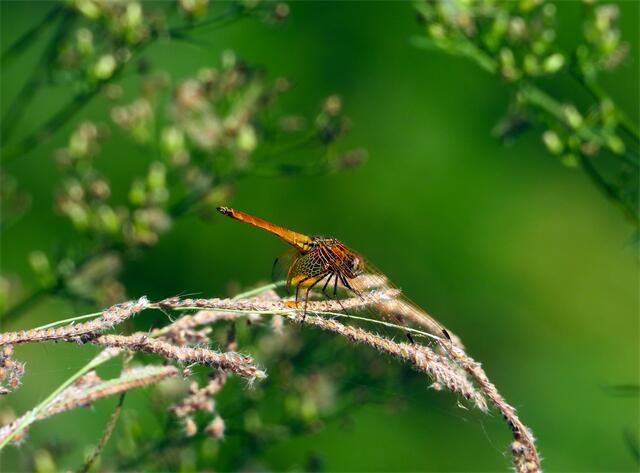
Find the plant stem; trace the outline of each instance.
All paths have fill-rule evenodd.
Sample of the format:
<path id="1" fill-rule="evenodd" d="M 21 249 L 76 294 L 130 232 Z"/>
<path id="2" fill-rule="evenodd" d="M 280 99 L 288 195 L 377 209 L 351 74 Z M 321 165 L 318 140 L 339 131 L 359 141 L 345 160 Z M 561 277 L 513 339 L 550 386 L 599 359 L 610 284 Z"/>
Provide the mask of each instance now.
<path id="1" fill-rule="evenodd" d="M 104 448 L 112 434 L 119 416 L 121 412 L 125 397 L 127 391 L 125 391 L 120 394 L 118 402 L 97 445 L 91 455 L 87 460 L 79 471 L 81 473 L 87 473 L 91 468 Z"/>
<path id="2" fill-rule="evenodd" d="M 107 361 L 119 353 L 115 350 L 108 351 L 104 350 L 69 378 L 54 391 L 43 401 L 30 411 L 28 415 L 23 418 L 22 422 L 6 437 L 0 443 L 0 450 L 2 450 L 13 438 L 24 430 L 32 423 L 36 420 L 41 411 L 49 405 L 59 394 L 70 386 L 78 379 L 88 372 Z"/>
<path id="3" fill-rule="evenodd" d="M 563 124 L 566 128 L 575 132 L 583 140 L 593 142 L 603 147 L 608 147 L 606 139 L 598 131 L 586 126 L 581 126 L 577 128 L 573 128 L 569 122 L 564 112 L 561 104 L 552 97 L 542 90 L 530 84 L 526 84 L 520 88 L 523 98 L 531 104 L 536 106 L 551 115 Z M 637 169 L 639 166 L 637 156 L 629 156 L 612 152 L 612 155 Z"/>
<path id="4" fill-rule="evenodd" d="M 1 319 L 0 321 L 6 323 L 13 319 L 22 312 L 28 309 L 35 303 L 44 297 L 49 295 L 53 295 L 65 288 L 65 281 L 59 276 L 53 285 L 38 290 L 28 296 L 16 304 L 0 315 Z M 169 213 L 172 218 L 178 218 L 184 215 L 205 197 L 212 187 L 210 186 L 193 192 L 182 199 L 169 209 Z M 66 277 L 70 279 L 75 275 L 90 261 L 110 251 L 116 250 L 125 248 L 123 243 L 111 243 L 88 254 L 75 264 L 74 274 Z M 49 325 L 52 326 L 57 325 L 58 321 Z M 44 329 L 50 326 L 45 326 Z"/>
<path id="5" fill-rule="evenodd" d="M 63 11 L 64 7 L 62 4 L 57 4 L 52 8 L 42 20 L 25 33 L 2 53 L 0 60 L 2 67 L 6 67 L 8 62 L 12 60 L 21 52 L 30 46 L 44 31 L 47 25 L 56 19 L 57 16 Z"/>
<path id="6" fill-rule="evenodd" d="M 580 84 L 584 87 L 587 92 L 598 102 L 602 102 L 602 101 L 610 98 L 603 88 L 594 80 L 588 80 L 581 74 L 572 67 L 569 70 L 570 75 Z M 640 143 L 640 133 L 635 123 L 616 105 L 615 110 L 615 114 L 620 126 L 631 138 L 635 140 L 636 144 Z"/>
<path id="7" fill-rule="evenodd" d="M 199 23 L 192 23 L 181 26 L 175 27 L 169 30 L 169 35 L 183 38 L 187 36 L 183 33 L 195 31 L 196 30 L 213 26 L 220 26 L 220 24 L 225 25 L 229 23 L 222 23 L 231 20 L 235 20 L 245 12 L 245 9 L 234 4 L 225 12 L 215 17 L 203 21 Z"/>
<path id="8" fill-rule="evenodd" d="M 37 129 L 33 131 L 19 142 L 12 145 L 4 145 L 0 151 L 0 157 L 5 164 L 19 156 L 25 154 L 38 145 L 46 141 L 70 119 L 74 116 L 95 96 L 102 90 L 105 85 L 112 82 L 120 76 L 125 68 L 126 63 L 121 63 L 109 80 L 102 81 L 95 84 L 89 89 L 76 95 L 65 105 L 60 109 L 42 125 Z M 140 44 L 132 50 L 132 60 L 134 55 L 142 50 L 149 43 Z"/>
<path id="9" fill-rule="evenodd" d="M 99 316 L 103 314 L 101 310 L 100 312 L 96 312 L 92 313 L 60 320 L 38 327 L 32 330 L 42 330 L 64 324 L 68 324 L 74 322 L 85 319 Z"/>
<path id="10" fill-rule="evenodd" d="M 76 95 L 41 126 L 30 133 L 18 143 L 3 145 L 0 149 L 0 162 L 7 163 L 21 155 L 28 153 L 31 149 L 45 141 L 86 105 L 90 100 L 102 90 L 104 86 L 116 80 L 125 67 L 126 63 L 121 63 L 110 78 L 92 85 L 89 89 Z M 134 55 L 140 52 L 160 36 L 160 32 L 153 30 L 148 39 L 138 44 L 132 48 L 132 60 Z M 230 22 L 240 17 L 243 11 L 231 9 L 224 14 L 209 21 L 213 23 L 225 18 Z M 186 27 L 170 28 L 167 32 L 170 38 L 172 34 L 180 34 Z M 193 24 L 191 28 L 197 28 L 200 24 Z"/>
<path id="11" fill-rule="evenodd" d="M 626 200 L 616 187 L 608 183 L 596 168 L 583 153 L 578 153 L 581 166 L 587 175 L 591 180 L 602 192 L 622 209 L 624 214 L 637 226 L 640 224 L 640 220 L 631 203 Z M 541 90 L 533 86 L 528 86 L 521 89 L 525 99 L 545 112 L 557 119 L 566 127 L 573 130 L 566 118 L 559 103 L 554 99 Z M 589 128 L 582 127 L 574 131 L 583 139 L 593 141 L 599 144 L 604 144 L 604 139 L 598 134 Z M 638 163 L 624 156 L 613 153 L 613 155 L 623 159 L 625 163 L 632 165 L 637 169 Z"/>
<path id="12" fill-rule="evenodd" d="M 35 303 L 44 297 L 49 295 L 53 295 L 64 288 L 65 284 L 64 280 L 59 276 L 53 285 L 39 289 L 11 307 L 1 315 L 1 321 L 6 323 L 13 319 L 19 314 L 29 308 Z M 174 218 L 179 218 L 185 214 L 205 197 L 211 188 L 210 186 L 192 193 L 188 195 L 169 209 L 170 215 Z M 78 273 L 84 265 L 95 258 L 115 249 L 122 249 L 123 243 L 113 243 L 88 254 L 75 264 L 75 268 L 74 275 Z M 47 326 L 40 328 L 47 328 L 58 324 L 60 322 L 55 322 Z M 68 277 L 73 278 L 73 275 Z"/>
<path id="13" fill-rule="evenodd" d="M 615 203 L 619 205 L 625 215 L 638 227 L 640 226 L 640 219 L 635 209 L 620 195 L 619 191 L 605 180 L 594 165 L 590 161 L 590 160 L 580 152 L 579 157 L 581 165 L 587 175 L 602 192 Z"/>
<path id="14" fill-rule="evenodd" d="M 68 32 L 70 23 L 73 19 L 72 12 L 66 11 L 55 33 L 44 50 L 37 64 L 32 71 L 29 79 L 25 81 L 22 88 L 12 102 L 4 116 L 2 122 L 2 131 L 3 141 L 8 141 L 13 131 L 35 95 L 47 75 L 47 70 L 55 58 L 56 50 L 61 40 Z"/>

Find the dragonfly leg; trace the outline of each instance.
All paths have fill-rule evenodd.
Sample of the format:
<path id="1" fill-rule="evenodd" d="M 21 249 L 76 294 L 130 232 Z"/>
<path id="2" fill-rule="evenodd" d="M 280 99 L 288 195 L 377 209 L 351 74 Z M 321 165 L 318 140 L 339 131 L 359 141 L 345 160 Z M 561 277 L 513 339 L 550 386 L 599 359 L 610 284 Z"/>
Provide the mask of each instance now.
<path id="1" fill-rule="evenodd" d="M 321 291 L 323 293 L 326 295 L 326 289 L 332 278 L 332 273 L 328 273 L 329 277 L 325 283 Z"/>
<path id="2" fill-rule="evenodd" d="M 335 273 L 331 272 L 327 274 L 329 276 L 323 287 L 321 292 L 328 298 L 331 299 L 336 299 L 337 297 L 337 277 Z M 327 289 L 329 285 L 330 285 L 332 280 L 334 280 L 334 286 L 333 295 L 327 292 Z"/>
<path id="3" fill-rule="evenodd" d="M 341 308 L 344 313 L 348 313 L 346 309 L 342 304 L 340 300 L 337 295 L 338 283 L 339 275 L 336 273 L 329 273 L 329 277 L 322 289 L 323 294 L 329 298 L 338 302 Z M 327 294 L 326 289 L 328 285 L 332 279 L 334 280 L 333 295 L 331 296 Z"/>
<path id="4" fill-rule="evenodd" d="M 305 300 L 303 312 L 303 321 L 306 316 L 307 310 L 307 306 L 310 290 L 318 284 L 328 276 L 332 273 L 325 273 L 324 275 L 315 281 L 310 285 L 308 286 L 305 297 Z"/>
<path id="5" fill-rule="evenodd" d="M 304 314 L 306 317 L 306 309 L 308 301 L 310 290 L 325 278 L 329 273 L 326 273 L 320 277 L 310 284 L 306 291 L 305 295 L 304 310 Z M 299 299 L 299 295 L 300 287 L 306 282 L 313 278 L 319 276 L 317 275 L 313 276 L 308 276 L 299 281 L 296 285 L 295 300 L 295 304 L 297 308 Z"/>
<path id="6" fill-rule="evenodd" d="M 356 295 L 362 299 L 363 299 L 361 292 L 353 288 L 349 283 L 347 279 L 344 275 L 339 275 L 341 281 L 345 287 L 346 287 Z"/>
<path id="7" fill-rule="evenodd" d="M 303 309 L 303 322 L 306 318 L 307 312 L 307 307 L 309 295 L 309 293 L 311 289 L 311 287 L 308 287 L 305 295 L 305 299 Z"/>
<path id="8" fill-rule="evenodd" d="M 345 308 L 337 297 L 337 291 L 339 275 L 337 273 L 336 276 L 334 284 L 334 288 L 333 293 L 334 291 L 334 296 L 338 302 L 342 310 L 345 314 L 348 314 L 348 312 L 346 308 Z"/>

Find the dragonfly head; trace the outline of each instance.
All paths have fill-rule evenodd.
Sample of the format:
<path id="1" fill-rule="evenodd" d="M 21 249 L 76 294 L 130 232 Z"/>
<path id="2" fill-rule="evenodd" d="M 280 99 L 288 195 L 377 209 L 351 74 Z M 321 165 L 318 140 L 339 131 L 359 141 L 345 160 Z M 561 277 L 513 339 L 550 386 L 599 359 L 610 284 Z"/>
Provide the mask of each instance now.
<path id="1" fill-rule="evenodd" d="M 364 262 L 362 258 L 356 253 L 350 250 L 345 248 L 343 260 L 343 269 L 347 271 L 343 271 L 348 278 L 353 278 L 357 276 L 363 272 L 364 268 Z"/>
<path id="2" fill-rule="evenodd" d="M 349 278 L 355 277 L 364 270 L 364 261 L 359 254 L 351 250 L 338 240 L 330 237 L 314 237 L 311 246 L 313 248 L 321 247 L 335 256 L 331 259 L 336 269 Z"/>
<path id="3" fill-rule="evenodd" d="M 360 257 L 356 254 L 352 252 L 347 261 L 347 264 L 349 268 L 352 272 L 354 274 L 358 274 L 361 272 L 362 268 L 362 261 Z"/>

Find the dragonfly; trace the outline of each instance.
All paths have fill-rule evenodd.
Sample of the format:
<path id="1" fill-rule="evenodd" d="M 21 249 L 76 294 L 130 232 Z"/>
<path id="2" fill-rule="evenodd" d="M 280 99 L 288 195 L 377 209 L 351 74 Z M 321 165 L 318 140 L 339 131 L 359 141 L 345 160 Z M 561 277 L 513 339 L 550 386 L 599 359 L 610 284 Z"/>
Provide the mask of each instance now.
<path id="1" fill-rule="evenodd" d="M 304 312 L 306 316 L 306 306 L 311 291 L 323 284 L 320 292 L 328 296 L 327 289 L 332 290 L 334 299 L 336 300 L 339 286 L 359 297 L 365 297 L 358 281 L 364 275 L 377 276 L 382 285 L 389 287 L 388 279 L 376 269 L 357 252 L 349 248 L 339 240 L 333 237 L 311 236 L 291 230 L 229 207 L 217 207 L 220 213 L 236 220 L 264 230 L 279 237 L 291 246 L 293 250 L 286 272 L 286 288 L 295 288 L 295 302 L 297 307 L 301 291 L 305 291 L 304 298 Z M 426 328 L 435 336 L 452 340 L 450 332 L 423 310 L 403 296 L 401 300 L 380 304 L 379 310 L 403 326 L 409 321 Z M 406 332 L 408 339 L 414 343 L 410 333 Z M 278 258 L 274 264 L 278 263 Z"/>

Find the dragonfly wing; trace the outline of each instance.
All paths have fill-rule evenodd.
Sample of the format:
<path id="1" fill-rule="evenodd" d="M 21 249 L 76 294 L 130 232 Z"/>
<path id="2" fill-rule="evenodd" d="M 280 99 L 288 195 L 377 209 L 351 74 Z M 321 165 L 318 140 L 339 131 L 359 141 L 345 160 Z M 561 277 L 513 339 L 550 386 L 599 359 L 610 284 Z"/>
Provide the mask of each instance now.
<path id="1" fill-rule="evenodd" d="M 317 252 L 312 251 L 303 254 L 299 254 L 294 260 L 288 272 L 288 279 L 290 286 L 311 287 L 328 275 L 329 272 Z"/>
<path id="2" fill-rule="evenodd" d="M 307 288 L 314 285 L 321 280 L 326 280 L 327 272 L 324 268 L 320 260 L 312 253 L 301 254 L 294 248 L 290 248 L 279 255 L 274 262 L 272 272 L 272 279 L 275 281 L 286 281 L 286 287 L 291 292 L 292 288 Z"/>
<path id="3" fill-rule="evenodd" d="M 271 278 L 273 282 L 287 281 L 286 287 L 289 291 L 289 280 L 288 275 L 289 271 L 299 254 L 295 248 L 289 248 L 281 253 L 273 262 Z"/>
<path id="4" fill-rule="evenodd" d="M 397 290 L 398 296 L 386 299 L 374 305 L 373 309 L 378 315 L 402 326 L 406 326 L 424 331 L 438 338 L 451 339 L 454 344 L 462 346 L 459 338 L 446 328 L 432 316 L 411 300 L 403 293 L 380 271 L 367 261 L 360 275 L 353 281 L 352 285 L 365 294 L 383 290 Z"/>

